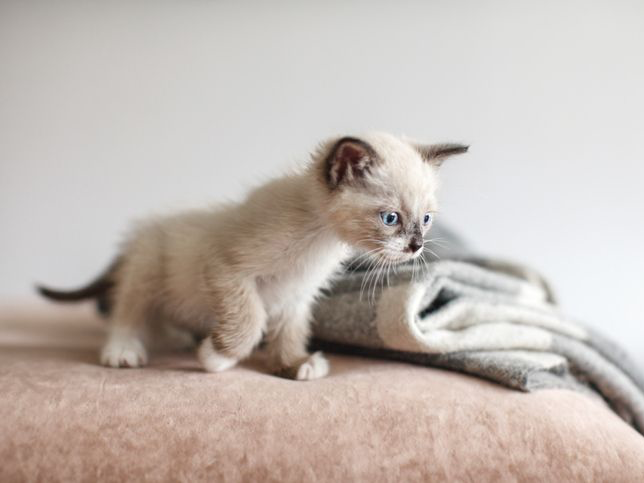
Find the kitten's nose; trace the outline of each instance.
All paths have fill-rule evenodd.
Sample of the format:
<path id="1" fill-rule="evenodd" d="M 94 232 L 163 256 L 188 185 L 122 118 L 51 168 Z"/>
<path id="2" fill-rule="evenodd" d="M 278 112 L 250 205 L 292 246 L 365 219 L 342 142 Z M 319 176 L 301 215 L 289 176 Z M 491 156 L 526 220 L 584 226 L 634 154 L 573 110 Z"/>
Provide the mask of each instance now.
<path id="1" fill-rule="evenodd" d="M 413 238 L 410 242 L 408 246 L 409 251 L 413 253 L 414 253 L 420 249 L 423 245 L 423 241 L 421 239 Z"/>

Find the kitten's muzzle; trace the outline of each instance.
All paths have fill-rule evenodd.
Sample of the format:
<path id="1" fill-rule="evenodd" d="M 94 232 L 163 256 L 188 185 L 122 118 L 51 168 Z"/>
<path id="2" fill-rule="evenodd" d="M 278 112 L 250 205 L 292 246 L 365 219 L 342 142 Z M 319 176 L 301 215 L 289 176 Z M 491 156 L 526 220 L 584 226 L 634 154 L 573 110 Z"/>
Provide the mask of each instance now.
<path id="1" fill-rule="evenodd" d="M 424 243 L 423 244 L 423 239 L 414 237 L 410 241 L 406 251 L 412 253 L 416 253 L 419 249 L 423 247 Z"/>

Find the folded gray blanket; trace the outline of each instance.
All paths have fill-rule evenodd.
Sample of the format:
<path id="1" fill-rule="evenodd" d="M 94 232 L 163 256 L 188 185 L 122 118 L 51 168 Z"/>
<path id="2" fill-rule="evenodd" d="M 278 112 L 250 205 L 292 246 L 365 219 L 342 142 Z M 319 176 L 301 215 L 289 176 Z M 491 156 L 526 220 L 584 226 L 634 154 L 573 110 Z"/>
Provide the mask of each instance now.
<path id="1" fill-rule="evenodd" d="M 554 303 L 551 291 L 541 277 L 533 271 L 519 265 L 482 258 L 466 258 L 466 249 L 459 245 L 459 249 L 445 254 L 449 259 L 435 259 L 421 268 L 404 264 L 375 284 L 375 275 L 351 265 L 315 309 L 313 331 L 316 345 L 323 349 L 390 358 L 461 371 L 489 379 L 513 388 L 530 391 L 541 388 L 568 388 L 600 396 L 623 418 L 644 434 L 644 376 L 620 348 L 588 327 L 565 316 Z"/>

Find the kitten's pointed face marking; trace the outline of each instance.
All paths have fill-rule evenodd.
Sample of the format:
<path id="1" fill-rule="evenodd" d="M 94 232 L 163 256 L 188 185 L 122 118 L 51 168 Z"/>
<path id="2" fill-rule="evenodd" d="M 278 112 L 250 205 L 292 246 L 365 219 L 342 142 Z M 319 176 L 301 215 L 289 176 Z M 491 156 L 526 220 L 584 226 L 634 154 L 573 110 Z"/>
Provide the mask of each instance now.
<path id="1" fill-rule="evenodd" d="M 467 151 L 467 146 L 448 144 L 424 146 L 412 143 L 387 134 L 371 134 L 360 138 L 342 138 L 335 143 L 324 162 L 327 185 L 332 194 L 329 211 L 339 234 L 346 242 L 367 252 L 373 257 L 388 261 L 401 262 L 420 256 L 437 207 L 435 194 L 438 183 L 436 172 L 438 167 L 446 157 Z"/>

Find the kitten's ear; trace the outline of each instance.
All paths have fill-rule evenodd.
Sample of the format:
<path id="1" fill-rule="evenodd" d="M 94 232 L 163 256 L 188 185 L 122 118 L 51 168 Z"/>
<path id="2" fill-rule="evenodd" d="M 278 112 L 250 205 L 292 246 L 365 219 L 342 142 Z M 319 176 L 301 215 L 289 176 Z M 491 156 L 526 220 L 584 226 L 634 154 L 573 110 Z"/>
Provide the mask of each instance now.
<path id="1" fill-rule="evenodd" d="M 442 144 L 422 145 L 417 145 L 415 146 L 425 161 L 435 166 L 440 166 L 445 159 L 454 155 L 462 154 L 468 151 L 469 146 L 461 144 L 451 143 L 440 143 Z"/>
<path id="2" fill-rule="evenodd" d="M 326 177 L 330 187 L 335 188 L 342 184 L 350 184 L 359 181 L 368 174 L 377 157 L 375 150 L 367 143 L 359 139 L 350 137 L 344 137 L 336 142 L 333 146 L 326 160 Z"/>

